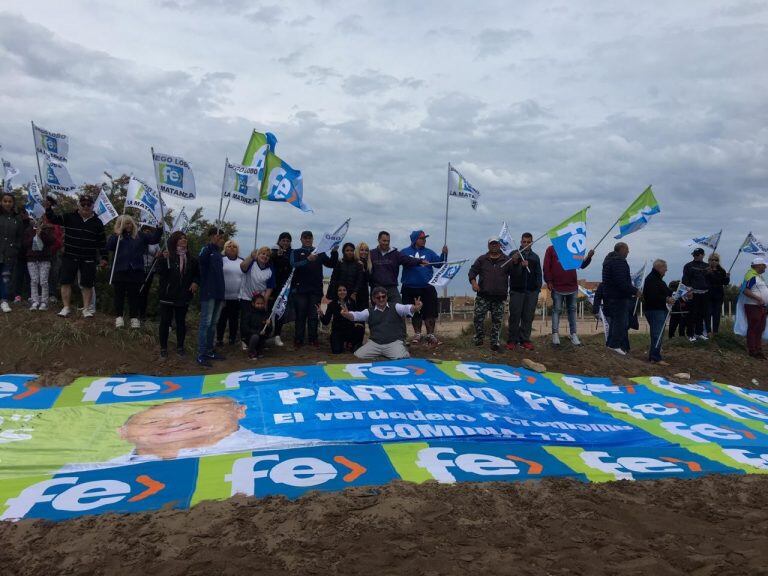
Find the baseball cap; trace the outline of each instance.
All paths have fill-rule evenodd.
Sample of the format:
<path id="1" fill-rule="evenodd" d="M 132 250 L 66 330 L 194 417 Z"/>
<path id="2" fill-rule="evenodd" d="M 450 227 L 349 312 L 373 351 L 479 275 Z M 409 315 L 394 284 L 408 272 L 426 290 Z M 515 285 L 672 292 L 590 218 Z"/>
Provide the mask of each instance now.
<path id="1" fill-rule="evenodd" d="M 312 237 L 313 237 L 313 233 L 311 231 L 307 230 L 304 231 L 303 230 L 300 236 L 303 238 Z"/>
<path id="2" fill-rule="evenodd" d="M 705 250 L 702 248 L 696 248 L 692 253 L 693 256 L 706 254 L 705 253 Z"/>
<path id="3" fill-rule="evenodd" d="M 761 257 L 757 257 L 752 260 L 751 265 L 766 265 L 766 261 L 765 258 Z"/>
<path id="4" fill-rule="evenodd" d="M 493 242 L 500 243 L 500 240 L 498 236 L 492 236 L 488 238 L 488 244 L 493 243 Z"/>

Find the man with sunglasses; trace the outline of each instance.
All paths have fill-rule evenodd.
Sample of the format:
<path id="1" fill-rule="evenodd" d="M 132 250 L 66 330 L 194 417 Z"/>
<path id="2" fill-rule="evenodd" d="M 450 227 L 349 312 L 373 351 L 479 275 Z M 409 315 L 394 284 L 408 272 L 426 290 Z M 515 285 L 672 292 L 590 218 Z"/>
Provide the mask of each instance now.
<path id="1" fill-rule="evenodd" d="M 355 312 L 342 307 L 341 315 L 354 322 L 368 322 L 370 334 L 368 342 L 354 352 L 355 356 L 361 359 L 371 359 L 381 356 L 387 359 L 395 360 L 409 357 L 409 353 L 404 344 L 405 336 L 405 327 L 402 318 L 410 316 L 422 309 L 421 299 L 417 297 L 412 305 L 405 305 L 397 303 L 390 305 L 388 301 L 388 290 L 380 285 L 372 290 L 372 300 L 374 305 L 368 309 Z"/>
<path id="2" fill-rule="evenodd" d="M 88 318 L 93 317 L 94 313 L 91 307 L 91 302 L 95 281 L 97 260 L 103 268 L 107 265 L 107 260 L 101 257 L 101 252 L 105 244 L 104 226 L 93 210 L 94 200 L 89 194 L 82 194 L 78 199 L 78 208 L 74 211 L 58 215 L 53 210 L 56 201 L 47 197 L 44 204 L 48 222 L 64 227 L 64 243 L 60 271 L 61 294 L 63 306 L 58 315 L 62 317 L 68 317 L 72 311 L 71 304 L 72 286 L 76 281 L 79 272 L 83 304 L 83 317 Z"/>

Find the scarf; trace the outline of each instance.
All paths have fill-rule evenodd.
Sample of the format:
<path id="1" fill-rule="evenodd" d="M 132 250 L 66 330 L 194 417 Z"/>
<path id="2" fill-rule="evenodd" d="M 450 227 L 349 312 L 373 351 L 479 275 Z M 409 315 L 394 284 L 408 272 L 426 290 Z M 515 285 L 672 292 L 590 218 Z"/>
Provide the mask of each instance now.
<path id="1" fill-rule="evenodd" d="M 186 263 L 186 254 L 187 252 L 185 248 L 177 247 L 176 253 L 179 259 L 179 272 L 183 275 Z"/>

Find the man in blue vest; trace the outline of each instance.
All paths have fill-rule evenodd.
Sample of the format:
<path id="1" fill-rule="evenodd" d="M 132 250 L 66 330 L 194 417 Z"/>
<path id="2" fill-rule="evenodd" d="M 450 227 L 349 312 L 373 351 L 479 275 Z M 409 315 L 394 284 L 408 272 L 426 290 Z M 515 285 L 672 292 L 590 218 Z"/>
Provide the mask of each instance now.
<path id="1" fill-rule="evenodd" d="M 376 286 L 372 292 L 372 300 L 374 304 L 371 308 L 356 312 L 343 308 L 341 313 L 346 318 L 354 322 L 368 322 L 370 335 L 368 341 L 354 352 L 355 356 L 361 359 L 371 359 L 381 356 L 387 359 L 400 359 L 409 357 L 409 353 L 404 343 L 405 337 L 405 328 L 402 318 L 413 315 L 422 309 L 422 301 L 417 296 L 413 305 L 406 305 L 395 303 L 391 305 L 387 302 L 388 298 L 387 289 L 381 286 Z"/>

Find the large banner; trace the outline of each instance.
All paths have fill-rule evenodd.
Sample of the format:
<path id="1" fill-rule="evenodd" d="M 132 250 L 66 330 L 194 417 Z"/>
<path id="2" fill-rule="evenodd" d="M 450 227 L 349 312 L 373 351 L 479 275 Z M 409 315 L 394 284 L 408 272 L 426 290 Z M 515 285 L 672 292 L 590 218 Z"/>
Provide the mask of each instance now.
<path id="1" fill-rule="evenodd" d="M 679 384 L 657 377 L 635 379 L 632 385 L 618 385 L 604 378 L 535 373 L 509 366 L 459 362 L 432 363 L 415 359 L 390 362 L 262 368 L 209 376 L 155 377 L 134 375 L 80 378 L 63 389 L 37 387 L 31 375 L 0 376 L 0 515 L 1 519 L 37 518 L 60 519 L 101 512 L 153 510 L 168 506 L 184 508 L 203 500 L 229 497 L 234 494 L 298 496 L 311 489 L 336 490 L 349 486 L 381 484 L 397 478 L 417 482 L 433 479 L 441 482 L 499 480 L 517 481 L 546 476 L 568 476 L 586 481 L 695 476 L 707 473 L 768 473 L 768 394 L 713 383 Z"/>

